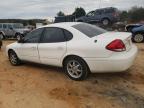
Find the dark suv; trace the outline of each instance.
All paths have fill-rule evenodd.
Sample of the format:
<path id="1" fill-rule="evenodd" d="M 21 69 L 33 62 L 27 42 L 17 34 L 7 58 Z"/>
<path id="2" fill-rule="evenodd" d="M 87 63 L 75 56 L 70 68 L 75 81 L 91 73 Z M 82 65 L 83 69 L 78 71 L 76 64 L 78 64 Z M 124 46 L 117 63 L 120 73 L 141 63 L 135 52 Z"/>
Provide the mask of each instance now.
<path id="1" fill-rule="evenodd" d="M 109 7 L 107 8 L 103 8 L 99 9 L 89 12 L 86 16 L 82 16 L 82 17 L 76 19 L 76 21 L 81 22 L 93 23 L 94 22 L 100 22 L 104 25 L 109 25 L 111 23 L 117 22 L 119 19 L 119 12 L 117 8 Z"/>

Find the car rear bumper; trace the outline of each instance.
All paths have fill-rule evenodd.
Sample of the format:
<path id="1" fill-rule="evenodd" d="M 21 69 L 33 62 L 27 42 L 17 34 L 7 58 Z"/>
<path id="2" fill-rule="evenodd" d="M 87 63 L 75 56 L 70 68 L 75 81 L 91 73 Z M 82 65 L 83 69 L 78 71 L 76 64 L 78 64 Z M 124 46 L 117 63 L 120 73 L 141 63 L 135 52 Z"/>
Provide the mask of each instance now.
<path id="1" fill-rule="evenodd" d="M 126 70 L 131 67 L 136 57 L 138 51 L 136 46 L 134 45 L 132 45 L 132 47 L 129 51 L 114 55 L 110 56 L 112 57 L 106 58 L 84 58 L 84 59 L 87 63 L 92 73 L 99 73 L 114 72 L 122 72 Z"/>

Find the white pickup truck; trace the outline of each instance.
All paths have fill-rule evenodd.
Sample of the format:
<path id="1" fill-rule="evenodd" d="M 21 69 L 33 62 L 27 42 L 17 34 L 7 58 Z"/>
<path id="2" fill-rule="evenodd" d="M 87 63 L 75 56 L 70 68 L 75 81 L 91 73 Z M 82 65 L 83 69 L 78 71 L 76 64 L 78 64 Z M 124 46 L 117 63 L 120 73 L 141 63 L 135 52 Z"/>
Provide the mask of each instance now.
<path id="1" fill-rule="evenodd" d="M 9 38 L 17 38 L 21 35 L 25 35 L 24 34 L 29 32 L 30 30 L 26 28 L 24 28 L 23 24 L 19 23 L 0 23 L 0 36 L 2 39 Z"/>

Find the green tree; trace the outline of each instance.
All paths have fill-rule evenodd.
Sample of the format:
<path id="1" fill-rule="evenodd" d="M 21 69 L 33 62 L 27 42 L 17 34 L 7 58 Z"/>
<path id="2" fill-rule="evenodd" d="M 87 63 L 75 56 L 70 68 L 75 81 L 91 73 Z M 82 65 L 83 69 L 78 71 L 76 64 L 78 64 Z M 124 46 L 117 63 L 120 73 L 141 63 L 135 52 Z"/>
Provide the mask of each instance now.
<path id="1" fill-rule="evenodd" d="M 64 12 L 60 11 L 57 13 L 57 16 L 65 16 Z"/>
<path id="2" fill-rule="evenodd" d="M 135 7 L 137 6 L 133 7 L 129 10 L 129 15 L 130 21 L 135 22 L 139 21 L 144 20 L 144 8 L 142 7 Z"/>
<path id="3" fill-rule="evenodd" d="M 129 15 L 127 11 L 121 11 L 120 14 L 120 20 L 123 21 L 127 21 L 129 19 Z"/>
<path id="4" fill-rule="evenodd" d="M 87 15 L 86 14 L 85 10 L 83 10 L 85 9 L 81 7 L 77 7 L 76 9 L 75 7 L 75 10 L 72 15 L 73 15 L 77 18 L 83 16 Z"/>

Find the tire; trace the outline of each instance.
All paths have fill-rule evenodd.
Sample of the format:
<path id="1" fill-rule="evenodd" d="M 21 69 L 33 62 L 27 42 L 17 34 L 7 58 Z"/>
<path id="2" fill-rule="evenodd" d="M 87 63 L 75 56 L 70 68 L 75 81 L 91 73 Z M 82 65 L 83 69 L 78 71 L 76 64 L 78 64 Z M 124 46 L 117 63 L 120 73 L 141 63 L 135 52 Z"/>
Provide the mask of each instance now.
<path id="1" fill-rule="evenodd" d="M 102 21 L 102 23 L 105 27 L 106 26 L 110 24 L 110 20 L 106 18 L 105 17 Z"/>
<path id="2" fill-rule="evenodd" d="M 133 42 L 140 43 L 144 42 L 144 34 L 140 33 L 136 33 L 135 35 L 134 33 L 133 39 L 132 37 Z"/>
<path id="3" fill-rule="evenodd" d="M 9 59 L 10 63 L 14 66 L 17 66 L 21 64 L 21 62 L 17 55 L 14 51 L 9 51 Z"/>
<path id="4" fill-rule="evenodd" d="M 76 81 L 80 81 L 86 79 L 88 77 L 89 73 L 90 72 L 88 67 L 84 60 L 79 57 L 74 56 L 67 58 L 64 62 L 64 69 L 67 76 L 71 79 Z"/>

